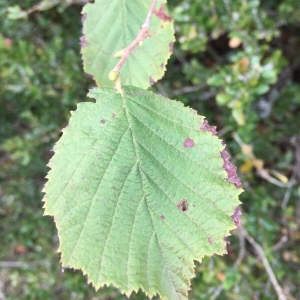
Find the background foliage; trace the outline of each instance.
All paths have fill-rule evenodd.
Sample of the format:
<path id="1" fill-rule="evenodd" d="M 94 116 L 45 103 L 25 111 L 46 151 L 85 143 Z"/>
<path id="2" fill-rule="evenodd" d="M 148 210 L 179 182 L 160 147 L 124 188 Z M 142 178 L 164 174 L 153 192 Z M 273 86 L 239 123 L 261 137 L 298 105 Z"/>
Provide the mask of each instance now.
<path id="1" fill-rule="evenodd" d="M 189 1 L 169 0 L 169 7 L 175 20 L 177 42 L 168 65 L 166 76 L 153 87 L 154 91 L 178 100 L 196 109 L 209 120 L 210 124 L 218 126 L 219 136 L 226 140 L 229 151 L 238 167 L 245 190 L 241 198 L 243 202 L 243 226 L 261 245 L 281 286 L 292 299 L 300 299 L 300 195 L 299 184 L 300 162 L 300 58 L 298 54 L 300 43 L 300 6 L 297 0 L 279 1 L 254 1 L 201 0 Z M 82 1 L 43 1 L 38 7 L 35 0 L 22 0 L 21 8 L 27 12 L 21 11 L 16 0 L 2 0 L 0 6 L 1 33 L 0 38 L 0 181 L 0 299 L 111 299 L 127 299 L 111 286 L 95 293 L 86 283 L 86 279 L 79 273 L 61 270 L 57 253 L 58 241 L 52 220 L 42 216 L 42 188 L 47 170 L 45 166 L 51 155 L 50 151 L 60 135 L 60 129 L 65 126 L 76 103 L 85 100 L 86 91 L 94 85 L 93 80 L 83 74 L 79 45 L 81 31 L 80 14 Z M 277 297 L 270 283 L 269 277 L 252 247 L 238 231 L 231 238 L 227 256 L 208 258 L 196 267 L 197 275 L 192 284 L 190 299 L 273 299 Z M 131 299 L 145 299 L 144 294 L 140 293 Z"/>

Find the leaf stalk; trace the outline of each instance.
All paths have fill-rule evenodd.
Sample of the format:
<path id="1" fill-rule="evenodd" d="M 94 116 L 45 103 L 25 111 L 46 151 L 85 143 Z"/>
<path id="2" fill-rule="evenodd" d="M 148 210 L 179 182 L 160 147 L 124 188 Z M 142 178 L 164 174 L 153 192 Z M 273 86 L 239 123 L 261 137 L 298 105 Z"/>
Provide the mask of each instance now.
<path id="1" fill-rule="evenodd" d="M 141 45 L 144 40 L 148 37 L 150 36 L 149 33 L 149 29 L 151 20 L 153 13 L 157 0 L 152 0 L 147 16 L 137 36 L 133 42 L 128 46 L 122 50 L 122 56 L 119 61 L 116 65 L 111 72 L 118 72 L 120 75 L 120 71 L 122 67 L 130 55 L 137 46 Z M 120 51 L 116 53 L 120 54 Z"/>

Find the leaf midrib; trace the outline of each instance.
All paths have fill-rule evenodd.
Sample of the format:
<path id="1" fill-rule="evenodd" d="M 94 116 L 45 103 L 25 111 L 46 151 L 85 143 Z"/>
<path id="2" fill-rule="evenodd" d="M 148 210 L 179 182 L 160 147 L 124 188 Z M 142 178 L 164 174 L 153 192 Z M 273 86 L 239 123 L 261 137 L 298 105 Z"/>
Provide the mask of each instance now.
<path id="1" fill-rule="evenodd" d="M 138 170 L 141 182 L 143 193 L 144 194 L 142 198 L 142 199 L 146 199 L 146 195 L 143 183 L 142 174 L 142 172 L 140 168 L 140 159 L 138 154 L 136 141 L 133 134 L 132 125 L 130 121 L 128 120 L 130 119 L 129 114 L 130 114 L 128 110 L 127 111 L 126 101 L 127 101 L 125 97 L 121 95 L 122 103 L 123 101 L 123 106 L 126 117 L 128 123 L 128 127 L 131 133 L 132 140 L 133 146 L 135 153 L 136 159 L 136 163 L 139 165 Z M 148 209 L 151 222 L 153 231 L 155 234 L 157 242 L 158 247 L 159 247 L 161 256 L 164 262 L 165 268 L 168 274 L 169 279 L 172 286 L 177 299 L 179 300 L 178 293 L 171 278 L 170 277 L 168 272 L 169 270 L 166 263 L 162 252 L 160 243 L 159 243 L 157 234 L 155 230 L 154 223 L 152 218 L 150 209 L 146 200 L 145 201 L 146 205 Z"/>

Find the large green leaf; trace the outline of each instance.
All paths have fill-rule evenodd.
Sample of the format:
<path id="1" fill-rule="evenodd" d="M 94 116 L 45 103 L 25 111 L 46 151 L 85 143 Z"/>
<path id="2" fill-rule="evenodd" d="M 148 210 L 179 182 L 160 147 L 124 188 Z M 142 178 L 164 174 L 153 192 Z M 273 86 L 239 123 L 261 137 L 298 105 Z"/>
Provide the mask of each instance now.
<path id="1" fill-rule="evenodd" d="M 114 55 L 117 51 L 121 50 L 130 45 L 136 37 L 141 27 L 145 20 L 151 4 L 151 0 L 97 0 L 93 3 L 87 4 L 83 9 L 83 35 L 81 40 L 84 68 L 86 72 L 92 75 L 99 86 L 108 87 L 113 87 L 113 83 L 108 78 L 108 74 L 115 66 L 119 59 L 115 58 Z M 165 15 L 164 8 L 165 0 L 158 0 L 152 18 L 149 31 L 150 35 L 144 42 L 142 46 L 137 48 L 133 51 L 121 70 L 121 77 L 123 85 L 133 85 L 143 88 L 147 88 L 162 77 L 165 71 L 165 66 L 171 54 L 174 38 L 173 21 Z"/>
<path id="2" fill-rule="evenodd" d="M 106 284 L 112 283 L 128 295 L 134 290 L 142 289 L 150 296 L 159 293 L 163 299 L 186 299 L 190 283 L 190 278 L 194 276 L 193 260 L 201 260 L 204 255 L 226 254 L 226 238 L 239 219 L 238 199 L 241 189 L 237 189 L 230 181 L 234 182 L 237 187 L 241 187 L 232 164 L 219 139 L 214 134 L 215 128 L 209 126 L 205 120 L 192 109 L 183 107 L 180 103 L 135 87 L 124 87 L 123 97 L 112 89 L 96 88 L 88 94 L 96 99 L 96 103 L 80 103 L 61 139 L 54 148 L 55 154 L 49 164 L 51 168 L 45 188 L 45 214 L 54 216 L 59 234 L 63 266 L 82 270 L 97 289 Z"/>

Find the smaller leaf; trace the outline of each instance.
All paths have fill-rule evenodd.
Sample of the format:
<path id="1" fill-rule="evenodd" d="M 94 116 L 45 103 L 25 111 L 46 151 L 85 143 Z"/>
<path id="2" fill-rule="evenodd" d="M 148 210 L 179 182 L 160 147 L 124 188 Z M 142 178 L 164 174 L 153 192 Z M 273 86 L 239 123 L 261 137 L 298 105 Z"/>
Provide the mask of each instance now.
<path id="1" fill-rule="evenodd" d="M 233 98 L 233 97 L 224 93 L 221 93 L 217 95 L 216 98 L 217 102 L 222 105 L 228 104 Z"/>
<path id="2" fill-rule="evenodd" d="M 113 0 L 109 1 L 105 0 L 95 0 L 95 2 L 87 4 L 83 9 L 82 13 L 83 27 L 83 35 L 81 38 L 81 49 L 83 60 L 84 70 L 93 76 L 98 86 L 113 88 L 114 84 L 108 77 L 109 72 L 114 69 L 119 60 L 117 59 L 123 55 L 122 51 L 132 43 L 136 38 L 146 18 L 151 4 L 151 0 L 147 0 L 143 1 L 139 0 Z M 147 37 L 139 45 L 143 47 L 136 47 L 125 62 L 121 69 L 120 76 L 123 85 L 132 85 L 146 89 L 163 77 L 165 71 L 165 67 L 173 49 L 174 35 L 173 21 L 170 17 L 166 15 L 165 6 L 166 0 L 158 0 L 152 16 L 149 31 Z"/>

